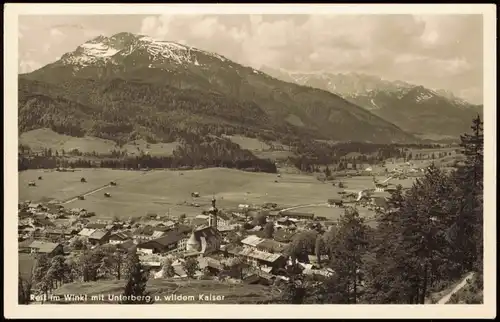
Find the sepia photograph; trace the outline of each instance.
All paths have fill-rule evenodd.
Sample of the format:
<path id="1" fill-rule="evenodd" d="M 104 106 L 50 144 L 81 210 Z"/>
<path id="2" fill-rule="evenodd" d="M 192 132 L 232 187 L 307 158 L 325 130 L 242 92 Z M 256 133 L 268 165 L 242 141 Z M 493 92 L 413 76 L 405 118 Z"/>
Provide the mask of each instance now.
<path id="1" fill-rule="evenodd" d="M 496 200 L 496 54 L 495 7 L 490 5 L 199 5 L 156 5 L 6 4 L 5 9 L 4 190 L 5 274 L 4 305 L 11 316 L 50 317 L 109 317 L 117 315 L 143 317 L 340 317 L 357 316 L 496 317 Z M 148 305 L 144 310 L 130 304 Z"/>

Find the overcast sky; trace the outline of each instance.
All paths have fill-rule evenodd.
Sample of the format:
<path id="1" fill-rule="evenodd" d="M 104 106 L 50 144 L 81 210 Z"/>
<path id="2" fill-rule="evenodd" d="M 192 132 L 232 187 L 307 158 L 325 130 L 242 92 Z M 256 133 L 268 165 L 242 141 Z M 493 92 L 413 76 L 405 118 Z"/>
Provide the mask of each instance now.
<path id="1" fill-rule="evenodd" d="M 156 38 L 184 43 L 198 48 L 216 52 L 239 63 L 257 68 L 263 65 L 297 71 L 357 72 L 376 75 L 387 79 L 408 81 L 436 89 L 446 89 L 474 103 L 482 103 L 483 51 L 482 15 L 445 15 L 423 16 L 401 15 L 207 15 L 144 16 L 140 15 L 103 15 L 66 16 L 19 16 L 19 72 L 28 72 L 58 59 L 62 54 L 75 50 L 78 45 L 99 35 L 109 36 L 122 31 L 145 34 Z"/>

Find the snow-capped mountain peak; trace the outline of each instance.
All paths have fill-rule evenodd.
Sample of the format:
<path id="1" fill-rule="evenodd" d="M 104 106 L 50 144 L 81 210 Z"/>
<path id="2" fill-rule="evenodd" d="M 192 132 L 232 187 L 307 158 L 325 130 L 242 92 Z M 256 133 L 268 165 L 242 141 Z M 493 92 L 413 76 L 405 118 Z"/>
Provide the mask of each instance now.
<path id="1" fill-rule="evenodd" d="M 60 62 L 67 65 L 72 65 L 76 67 L 85 67 L 91 65 L 97 65 L 105 63 L 120 64 L 122 59 L 131 55 L 136 52 L 143 56 L 147 56 L 150 63 L 148 67 L 153 68 L 166 62 L 173 64 L 193 64 L 199 66 L 200 64 L 198 57 L 199 54 L 222 61 L 226 61 L 225 58 L 217 54 L 208 52 L 174 42 L 155 39 L 149 36 L 139 35 L 123 32 L 110 37 L 100 36 L 89 41 L 81 45 L 74 51 L 66 54 L 62 56 Z"/>

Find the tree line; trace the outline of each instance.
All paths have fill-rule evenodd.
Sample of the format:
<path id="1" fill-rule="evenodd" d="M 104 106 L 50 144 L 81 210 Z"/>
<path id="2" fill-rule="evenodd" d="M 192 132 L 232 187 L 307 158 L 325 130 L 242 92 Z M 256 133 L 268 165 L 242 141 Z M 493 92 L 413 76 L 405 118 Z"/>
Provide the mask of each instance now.
<path id="1" fill-rule="evenodd" d="M 173 151 L 173 155 L 169 156 L 155 156 L 144 154 L 135 157 L 116 153 L 114 158 L 110 157 L 94 160 L 81 158 L 74 160 L 57 157 L 49 148 L 44 154 L 32 156 L 32 155 L 19 154 L 18 161 L 18 167 L 19 171 L 30 169 L 63 167 L 64 168 L 92 168 L 96 167 L 117 169 L 160 168 L 174 168 L 215 167 L 234 168 L 249 171 L 276 173 L 277 169 L 275 164 L 272 160 L 259 158 L 253 155 L 251 151 L 244 149 L 227 139 L 221 138 L 209 138 L 199 139 L 199 137 L 194 137 L 180 145 Z M 25 146 L 22 151 L 26 151 Z"/>
<path id="2" fill-rule="evenodd" d="M 334 275 L 322 279 L 318 277 L 308 278 L 300 274 L 290 274 L 290 282 L 285 285 L 283 301 L 287 303 L 321 303 L 344 304 L 366 303 L 375 304 L 425 304 L 431 292 L 442 289 L 471 271 L 477 272 L 478 285 L 482 285 L 483 255 L 483 138 L 482 121 L 478 116 L 473 122 L 472 133 L 461 136 L 461 145 L 466 161 L 449 174 L 432 165 L 427 169 L 424 177 L 416 180 L 412 188 L 404 192 L 400 185 L 390 196 L 387 208 L 378 212 L 374 228 L 367 224 L 355 208 L 348 208 L 337 224 L 324 233 L 312 230 L 303 232 L 294 237 L 287 251 L 288 255 L 295 259 L 306 261 L 309 254 L 316 254 L 321 265 L 333 269 Z"/>

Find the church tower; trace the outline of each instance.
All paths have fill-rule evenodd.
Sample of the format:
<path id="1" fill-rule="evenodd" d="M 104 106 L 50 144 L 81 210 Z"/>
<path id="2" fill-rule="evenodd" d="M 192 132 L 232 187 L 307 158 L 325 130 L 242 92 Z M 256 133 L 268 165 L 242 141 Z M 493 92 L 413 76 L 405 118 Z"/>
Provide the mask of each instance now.
<path id="1" fill-rule="evenodd" d="M 208 212 L 209 214 L 209 226 L 214 228 L 217 229 L 217 218 L 218 210 L 215 205 L 216 201 L 215 196 L 212 200 L 212 205 L 209 210 Z"/>

